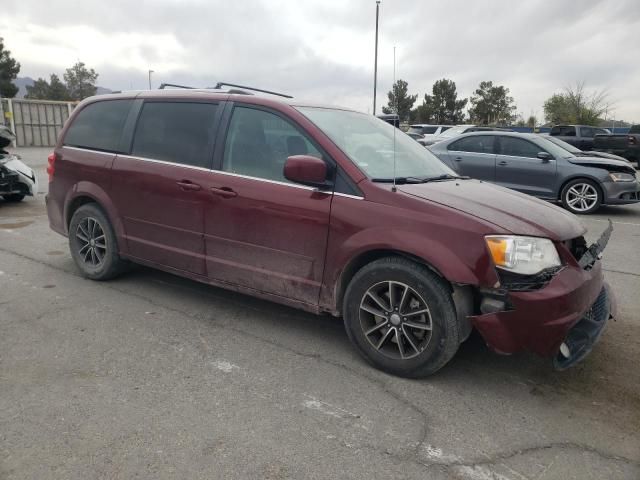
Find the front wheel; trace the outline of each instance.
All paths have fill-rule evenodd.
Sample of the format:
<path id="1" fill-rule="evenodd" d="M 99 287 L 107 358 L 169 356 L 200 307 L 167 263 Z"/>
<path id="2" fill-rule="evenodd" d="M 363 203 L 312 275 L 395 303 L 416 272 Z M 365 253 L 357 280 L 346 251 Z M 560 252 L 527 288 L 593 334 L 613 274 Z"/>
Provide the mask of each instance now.
<path id="1" fill-rule="evenodd" d="M 561 195 L 561 201 L 563 206 L 568 210 L 575 214 L 589 214 L 594 212 L 602 205 L 602 195 L 600 190 L 596 183 L 587 179 L 576 179 L 568 183 L 563 189 Z"/>
<path id="2" fill-rule="evenodd" d="M 377 368 L 396 375 L 407 377 L 420 377 L 432 374 L 441 368 L 453 357 L 459 346 L 459 331 L 454 304 L 449 289 L 443 280 L 424 266 L 401 257 L 389 257 L 375 261 L 359 270 L 350 283 L 345 294 L 343 309 L 345 328 L 350 339 L 360 353 Z"/>

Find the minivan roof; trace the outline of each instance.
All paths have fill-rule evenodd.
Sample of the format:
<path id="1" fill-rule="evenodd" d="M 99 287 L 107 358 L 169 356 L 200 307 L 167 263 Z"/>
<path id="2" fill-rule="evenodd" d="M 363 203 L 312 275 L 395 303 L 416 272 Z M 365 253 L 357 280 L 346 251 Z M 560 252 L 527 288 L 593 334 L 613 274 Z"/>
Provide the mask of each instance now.
<path id="1" fill-rule="evenodd" d="M 226 89 L 164 89 L 160 90 L 145 90 L 127 91 L 119 93 L 113 93 L 98 95 L 84 99 L 90 102 L 115 99 L 130 99 L 134 98 L 147 99 L 172 98 L 187 99 L 215 99 L 221 101 L 229 100 L 244 103 L 252 103 L 266 105 L 284 104 L 294 107 L 310 107 L 349 111 L 364 113 L 353 109 L 345 107 L 305 101 L 299 99 L 275 97 L 267 94 L 256 94 L 232 93 L 238 89 L 224 90 Z"/>

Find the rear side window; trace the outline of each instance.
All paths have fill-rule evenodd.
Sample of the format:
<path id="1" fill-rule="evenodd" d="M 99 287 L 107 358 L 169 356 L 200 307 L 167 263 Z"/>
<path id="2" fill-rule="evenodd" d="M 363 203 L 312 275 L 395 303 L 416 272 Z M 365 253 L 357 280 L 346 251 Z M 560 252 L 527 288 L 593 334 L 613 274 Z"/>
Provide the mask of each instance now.
<path id="1" fill-rule="evenodd" d="M 206 168 L 210 166 L 212 154 L 214 137 L 214 121 L 217 105 L 208 103 L 164 102 L 145 102 L 137 124 L 131 155 L 175 163 Z"/>
<path id="2" fill-rule="evenodd" d="M 595 135 L 608 135 L 609 133 L 606 129 L 600 128 L 596 128 L 594 129 Z"/>
<path id="3" fill-rule="evenodd" d="M 422 133 L 425 134 L 433 134 L 437 131 L 438 127 L 437 126 L 435 127 L 431 126 L 429 127 L 422 127 Z"/>
<path id="4" fill-rule="evenodd" d="M 83 108 L 75 118 L 64 138 L 64 145 L 102 151 L 113 152 L 120 152 L 120 143 L 123 127 L 133 100 L 110 100 L 92 103 Z"/>
<path id="5" fill-rule="evenodd" d="M 629 133 L 632 134 L 636 134 L 640 133 L 640 124 L 636 125 L 634 125 L 630 128 Z"/>
<path id="6" fill-rule="evenodd" d="M 526 140 L 512 137 L 500 137 L 501 149 L 501 155 L 520 157 L 537 158 L 538 153 L 542 151 L 542 148 Z"/>
<path id="7" fill-rule="evenodd" d="M 550 135 L 555 136 L 571 136 L 575 137 L 576 135 L 576 128 L 573 126 L 556 126 L 551 129 L 550 134 Z"/>
<path id="8" fill-rule="evenodd" d="M 494 144 L 495 137 L 491 135 L 478 135 L 474 136 L 470 136 L 464 137 L 452 143 L 448 146 L 448 150 L 454 151 L 478 153 L 484 153 L 491 154 L 495 153 Z"/>

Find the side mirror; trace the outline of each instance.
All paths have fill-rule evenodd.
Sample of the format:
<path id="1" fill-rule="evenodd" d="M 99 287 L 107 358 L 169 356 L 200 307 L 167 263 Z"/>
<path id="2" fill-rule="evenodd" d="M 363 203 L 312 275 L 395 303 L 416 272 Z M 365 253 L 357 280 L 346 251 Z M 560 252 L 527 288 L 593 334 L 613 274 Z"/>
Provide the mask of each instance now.
<path id="1" fill-rule="evenodd" d="M 326 163 L 321 159 L 307 155 L 295 155 L 287 158 L 284 167 L 284 177 L 291 181 L 305 185 L 322 188 L 327 186 L 327 176 L 328 172 Z"/>
<path id="2" fill-rule="evenodd" d="M 549 162 L 552 158 L 552 156 L 547 152 L 542 151 L 538 153 L 537 156 L 539 159 L 543 160 L 544 163 Z"/>

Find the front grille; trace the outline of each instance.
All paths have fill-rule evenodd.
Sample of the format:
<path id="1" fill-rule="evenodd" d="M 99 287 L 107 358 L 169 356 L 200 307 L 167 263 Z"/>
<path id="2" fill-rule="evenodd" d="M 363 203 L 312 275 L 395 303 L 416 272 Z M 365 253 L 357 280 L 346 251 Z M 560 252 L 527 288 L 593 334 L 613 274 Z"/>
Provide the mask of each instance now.
<path id="1" fill-rule="evenodd" d="M 554 276 L 565 267 L 562 266 L 548 268 L 536 274 L 530 275 L 515 274 L 515 273 L 500 269 L 497 268 L 501 286 L 510 291 L 529 291 L 541 289 L 549 283 Z"/>
<path id="2" fill-rule="evenodd" d="M 564 341 L 565 345 L 570 355 L 565 356 L 562 351 L 558 352 L 553 361 L 555 368 L 559 370 L 563 370 L 573 365 L 583 359 L 589 353 L 593 346 L 598 340 L 603 330 L 610 315 L 610 309 L 607 290 L 603 288 L 595 301 L 589 309 L 577 323 L 571 329 L 568 333 Z"/>
<path id="3" fill-rule="evenodd" d="M 607 296 L 606 289 L 603 289 L 591 307 L 584 316 L 583 319 L 586 319 L 588 321 L 599 323 L 607 319 L 605 318 L 609 312 L 607 306 Z"/>
<path id="4" fill-rule="evenodd" d="M 588 249 L 585 237 L 581 236 L 564 242 L 565 247 L 569 250 L 576 261 L 579 261 Z"/>

